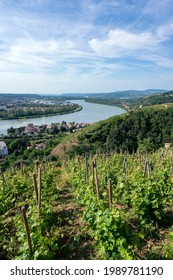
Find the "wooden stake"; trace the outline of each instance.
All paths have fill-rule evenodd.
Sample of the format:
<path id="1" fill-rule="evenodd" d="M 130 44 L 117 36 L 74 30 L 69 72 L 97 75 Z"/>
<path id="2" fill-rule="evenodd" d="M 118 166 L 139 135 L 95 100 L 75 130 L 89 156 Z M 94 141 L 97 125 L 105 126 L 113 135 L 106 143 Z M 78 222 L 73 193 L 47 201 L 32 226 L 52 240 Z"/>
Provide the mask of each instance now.
<path id="1" fill-rule="evenodd" d="M 41 207 L 41 168 L 39 168 L 38 171 L 38 214 L 40 217 Z"/>
<path id="2" fill-rule="evenodd" d="M 146 157 L 145 163 L 143 176 L 145 177 L 146 173 L 147 170 L 148 173 L 148 177 L 150 180 L 151 176 L 151 165 Z"/>
<path id="3" fill-rule="evenodd" d="M 148 169 L 148 177 L 150 180 L 151 176 L 151 163 L 150 165 L 149 160 L 147 165 Z"/>
<path id="4" fill-rule="evenodd" d="M 85 158 L 85 179 L 86 183 L 89 183 L 88 172 L 88 166 L 89 168 L 88 162 L 87 155 Z"/>
<path id="5" fill-rule="evenodd" d="M 92 185 L 93 191 L 94 193 L 94 189 L 95 175 L 95 161 L 93 161 L 92 164 Z"/>
<path id="6" fill-rule="evenodd" d="M 99 187 L 98 176 L 97 169 L 96 160 L 94 160 L 94 166 L 95 172 L 95 176 L 96 188 L 97 198 L 100 199 L 100 194 Z"/>
<path id="7" fill-rule="evenodd" d="M 31 238 L 30 235 L 30 231 L 26 215 L 26 210 L 24 206 L 22 208 L 21 206 L 21 211 L 23 222 L 25 227 L 26 233 L 28 244 L 29 250 L 31 255 L 33 253 L 32 248 Z"/>
<path id="8" fill-rule="evenodd" d="M 36 176 L 34 173 L 33 176 L 34 189 L 36 196 L 36 202 L 38 206 L 38 190 L 37 185 Z"/>
<path id="9" fill-rule="evenodd" d="M 112 182 L 110 178 L 108 181 L 108 200 L 109 208 L 113 207 L 112 206 Z"/>
<path id="10" fill-rule="evenodd" d="M 128 164 L 126 156 L 124 159 L 123 169 L 123 173 L 124 171 L 126 175 L 126 183 L 128 180 Z"/>
<path id="11" fill-rule="evenodd" d="M 148 163 L 148 159 L 146 157 L 144 168 L 143 176 L 145 177 L 146 172 Z"/>
<path id="12" fill-rule="evenodd" d="M 35 161 L 36 167 L 37 172 L 38 174 L 39 164 L 39 160 L 37 160 Z"/>

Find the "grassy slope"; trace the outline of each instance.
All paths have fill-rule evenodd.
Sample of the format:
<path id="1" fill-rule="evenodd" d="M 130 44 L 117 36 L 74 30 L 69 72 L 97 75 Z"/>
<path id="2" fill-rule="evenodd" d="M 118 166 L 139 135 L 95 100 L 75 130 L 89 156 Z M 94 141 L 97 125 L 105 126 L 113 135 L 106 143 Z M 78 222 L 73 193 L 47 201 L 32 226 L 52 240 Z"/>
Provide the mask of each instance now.
<path id="1" fill-rule="evenodd" d="M 146 109 L 152 109 L 150 108 L 157 110 L 162 109 L 173 108 L 173 103 L 163 103 L 165 104 L 159 104 L 150 106 L 146 106 L 142 108 L 145 110 Z"/>
<path id="2" fill-rule="evenodd" d="M 95 140 L 95 142 L 99 141 L 100 143 L 100 140 L 104 141 L 102 132 L 105 131 L 104 137 L 109 134 L 110 131 L 114 126 L 116 120 L 121 117 L 121 118 L 125 117 L 127 113 L 124 114 L 120 116 L 114 116 L 104 120 L 94 123 L 80 131 L 73 133 L 75 134 L 70 134 L 63 138 L 62 142 L 53 149 L 52 152 L 53 155 L 58 155 L 62 157 L 65 157 L 66 153 L 70 151 L 73 147 L 74 146 L 78 146 L 82 144 L 84 144 L 89 146 L 92 144 L 88 142 L 92 142 Z M 93 135 L 94 140 L 89 141 L 89 138 L 92 138 Z"/>

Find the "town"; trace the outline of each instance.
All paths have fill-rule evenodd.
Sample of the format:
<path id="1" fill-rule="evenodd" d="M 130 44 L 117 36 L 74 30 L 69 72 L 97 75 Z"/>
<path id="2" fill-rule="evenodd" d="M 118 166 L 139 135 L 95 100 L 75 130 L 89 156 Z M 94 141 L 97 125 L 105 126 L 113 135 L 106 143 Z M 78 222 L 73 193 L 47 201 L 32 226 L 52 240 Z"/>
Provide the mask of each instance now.
<path id="1" fill-rule="evenodd" d="M 53 123 L 48 125 L 46 124 L 40 125 L 35 125 L 32 123 L 28 123 L 27 126 L 22 127 L 18 128 L 14 128 L 12 127 L 7 130 L 8 135 L 11 136 L 21 136 L 25 135 L 32 136 L 36 135 L 37 136 L 43 136 L 41 135 L 46 133 L 51 134 L 57 134 L 60 132 L 70 132 L 72 133 L 85 127 L 89 125 L 89 123 L 85 123 L 83 122 L 79 123 L 71 122 L 66 123 L 64 120 L 63 122 Z"/>
<path id="2" fill-rule="evenodd" d="M 9 95 L 11 94 L 3 95 L 5 94 L 0 94 L 0 119 L 4 120 L 13 119 L 27 118 L 43 116 L 55 115 L 66 114 L 74 112 L 79 111 L 83 108 L 77 104 L 71 103 L 70 101 L 60 98 L 57 96 L 52 97 L 52 96 L 46 97 L 48 96 L 31 95 L 31 97 L 26 94 L 17 94 Z"/>
<path id="3" fill-rule="evenodd" d="M 7 129 L 7 135 L 3 135 L 0 140 L 0 156 L 1 162 L 7 161 L 11 162 L 11 159 L 13 162 L 13 156 L 15 153 L 15 158 L 23 158 L 26 152 L 28 156 L 29 150 L 34 150 L 34 153 L 41 155 L 40 153 L 41 151 L 46 155 L 54 146 L 56 144 L 59 142 L 59 139 L 68 133 L 73 133 L 84 128 L 84 127 L 89 126 L 89 123 L 85 123 L 83 122 L 79 123 L 71 122 L 66 123 L 65 121 L 60 122 L 56 123 L 40 125 L 36 125 L 32 123 L 28 123 L 27 126 L 16 128 L 10 127 L 12 128 Z"/>

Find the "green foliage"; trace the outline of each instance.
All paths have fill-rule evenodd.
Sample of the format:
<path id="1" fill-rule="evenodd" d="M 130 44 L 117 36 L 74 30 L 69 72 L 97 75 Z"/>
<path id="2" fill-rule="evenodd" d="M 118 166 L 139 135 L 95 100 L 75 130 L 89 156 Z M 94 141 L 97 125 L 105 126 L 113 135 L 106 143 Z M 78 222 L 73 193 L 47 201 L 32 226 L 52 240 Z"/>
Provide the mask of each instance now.
<path id="1" fill-rule="evenodd" d="M 158 153 L 150 154 L 148 166 L 144 173 L 145 159 L 145 155 L 141 154 L 127 155 L 113 153 L 109 156 L 101 155 L 97 157 L 97 168 L 99 183 L 100 199 L 97 199 L 95 182 L 93 186 L 92 163 L 92 158 L 88 158 L 89 170 L 89 185 L 86 181 L 85 176 L 85 159 L 74 159 L 71 165 L 71 181 L 79 204 L 83 209 L 83 216 L 89 227 L 92 232 L 92 237 L 96 240 L 100 258 L 103 259 L 136 259 L 140 258 L 140 251 L 145 241 L 153 237 L 153 235 L 159 236 L 159 228 L 162 228 L 165 222 L 167 210 L 172 207 L 173 201 L 172 174 L 170 173 L 171 163 L 169 155 L 164 154 L 164 160 L 160 160 L 162 154 L 158 155 Z M 112 185 L 112 208 L 108 208 L 107 184 L 109 179 L 111 179 Z M 170 258 L 172 252 L 169 243 L 164 248 L 165 252 L 160 258 Z M 154 247 L 153 249 L 153 257 L 154 255 Z"/>
<path id="2" fill-rule="evenodd" d="M 32 173 L 36 171 L 34 166 L 24 167 L 24 175 L 21 174 L 21 170 L 17 169 L 15 171 L 9 170 L 4 173 L 5 179 L 5 184 L 4 187 L 1 180 L 0 184 L 0 212 L 1 216 L 0 223 L 0 257 L 7 259 L 52 259 L 56 250 L 58 249 L 58 232 L 54 225 L 55 219 L 53 212 L 53 201 L 57 200 L 59 196 L 58 190 L 55 184 L 55 164 L 46 163 L 46 169 L 42 171 L 41 200 L 41 212 L 39 216 L 33 184 Z M 30 254 L 27 241 L 25 228 L 20 211 L 22 206 L 25 206 L 27 218 L 30 230 L 31 241 L 33 250 L 33 254 Z"/>
<path id="3" fill-rule="evenodd" d="M 172 90 L 171 92 L 168 92 L 156 94 L 149 96 L 148 96 L 138 99 L 136 103 L 137 103 L 136 106 L 142 105 L 143 106 L 149 106 L 168 103 L 173 103 L 173 97 L 172 92 L 173 94 Z"/>
<path id="4" fill-rule="evenodd" d="M 74 192 L 75 198 L 84 220 L 86 226 L 81 229 L 83 235 L 88 231 L 96 243 L 96 247 L 100 259 L 148 259 L 152 258 L 173 259 L 172 236 L 172 232 L 173 218 L 168 220 L 168 212 L 170 217 L 173 217 L 172 207 L 173 203 L 173 195 L 172 156 L 171 151 L 164 150 L 149 154 L 138 152 L 137 154 L 109 153 L 102 154 L 98 152 L 94 159 L 96 160 L 95 173 L 97 169 L 97 174 L 100 197 L 97 196 L 95 178 L 92 173 L 93 167 L 93 157 L 88 155 L 85 157 L 66 158 L 65 162 L 61 164 L 62 178 L 68 178 L 69 186 Z M 32 178 L 33 171 L 37 175 L 36 165 L 25 166 L 23 175 L 19 167 L 15 169 L 7 169 L 4 173 L 5 183 L 2 175 L 0 178 L 0 258 L 9 259 L 53 259 L 59 246 L 58 241 L 62 219 L 57 226 L 58 218 L 54 215 L 53 208 L 53 202 L 59 200 L 59 193 L 55 182 L 57 165 L 60 161 L 56 162 L 48 162 L 42 166 L 42 193 L 41 212 L 39 216 L 38 212 Z M 29 252 L 25 229 L 21 216 L 20 209 L 25 205 L 27 218 L 29 224 L 33 253 Z M 109 205 L 108 198 L 107 186 L 110 179 L 112 184 L 112 206 Z M 146 252 L 147 243 L 152 241 L 155 242 L 149 253 Z M 76 235 L 73 240 L 79 241 L 80 236 Z M 159 249 L 161 251 L 156 254 Z"/>
<path id="5" fill-rule="evenodd" d="M 119 116 L 112 117 L 106 120 L 94 124 L 80 132 L 78 135 L 78 139 L 81 143 L 81 146 L 88 145 L 92 150 L 111 151 L 123 152 L 127 152 L 127 151 L 131 153 L 135 151 L 139 148 L 146 152 L 153 151 L 163 147 L 165 142 L 172 142 L 173 138 L 173 109 L 171 108 L 157 110 L 150 107 L 146 109 L 140 109 L 136 111 L 130 111 L 129 113 Z"/>
<path id="6" fill-rule="evenodd" d="M 167 235 L 168 242 L 165 245 L 162 249 L 163 249 L 163 254 L 166 259 L 171 260 L 173 259 L 173 227 L 171 227 Z"/>

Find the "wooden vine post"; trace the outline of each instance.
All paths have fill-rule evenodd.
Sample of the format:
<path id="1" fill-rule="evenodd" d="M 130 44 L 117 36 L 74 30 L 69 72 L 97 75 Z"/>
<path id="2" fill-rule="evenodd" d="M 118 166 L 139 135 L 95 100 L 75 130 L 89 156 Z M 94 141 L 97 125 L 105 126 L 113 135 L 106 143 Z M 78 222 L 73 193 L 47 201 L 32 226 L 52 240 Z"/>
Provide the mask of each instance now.
<path id="1" fill-rule="evenodd" d="M 148 177 L 150 180 L 151 176 L 151 165 L 149 161 L 148 162 Z"/>
<path id="2" fill-rule="evenodd" d="M 151 176 L 151 166 L 147 158 L 146 157 L 144 168 L 143 176 L 145 177 L 147 170 L 148 172 L 148 177 L 150 180 Z"/>
<path id="3" fill-rule="evenodd" d="M 146 157 L 144 168 L 143 176 L 145 177 L 146 171 L 147 171 L 148 159 Z"/>
<path id="4" fill-rule="evenodd" d="M 126 181 L 127 183 L 128 179 L 128 166 L 127 157 L 124 157 L 123 170 L 124 173 L 125 171 Z"/>
<path id="5" fill-rule="evenodd" d="M 33 253 L 32 249 L 32 245 L 31 241 L 30 232 L 29 226 L 26 215 L 26 210 L 24 206 L 22 207 L 21 208 L 21 213 L 23 222 L 25 227 L 27 239 L 29 250 L 31 255 Z"/>
<path id="6" fill-rule="evenodd" d="M 36 203 L 38 206 L 38 192 L 37 183 L 36 176 L 34 173 L 33 176 L 34 189 L 36 196 Z"/>
<path id="7" fill-rule="evenodd" d="M 87 156 L 85 158 L 85 182 L 89 184 L 88 171 L 89 166 Z"/>
<path id="8" fill-rule="evenodd" d="M 39 160 L 36 160 L 35 163 L 37 172 L 38 174 L 39 164 Z"/>
<path id="9" fill-rule="evenodd" d="M 95 175 L 95 163 L 96 162 L 92 161 L 92 188 L 94 193 L 94 189 Z"/>
<path id="10" fill-rule="evenodd" d="M 98 178 L 97 167 L 96 160 L 94 160 L 93 163 L 93 172 L 94 178 L 92 179 L 95 179 L 96 187 L 97 198 L 100 199 L 100 195 L 99 186 Z"/>
<path id="11" fill-rule="evenodd" d="M 41 177 L 41 168 L 38 168 L 38 214 L 40 217 L 41 207 L 41 184 L 42 186 Z"/>
<path id="12" fill-rule="evenodd" d="M 108 202 L 109 208 L 112 208 L 112 182 L 110 178 L 108 181 Z"/>

